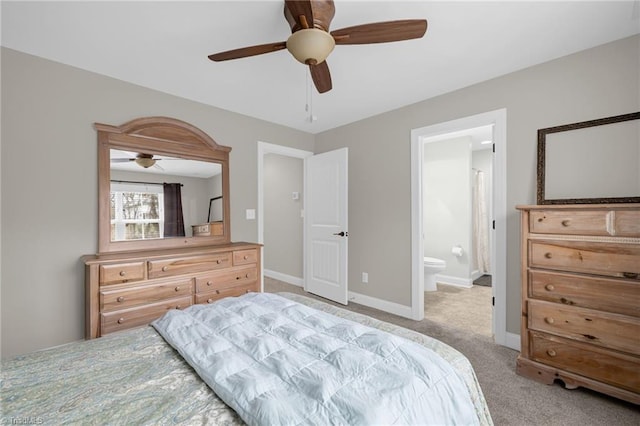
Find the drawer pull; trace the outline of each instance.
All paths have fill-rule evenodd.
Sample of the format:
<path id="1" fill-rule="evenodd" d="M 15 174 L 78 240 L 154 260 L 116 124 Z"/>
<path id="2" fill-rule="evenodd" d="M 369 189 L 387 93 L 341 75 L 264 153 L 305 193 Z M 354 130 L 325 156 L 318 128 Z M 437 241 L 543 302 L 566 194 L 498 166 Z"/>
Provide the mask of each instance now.
<path id="1" fill-rule="evenodd" d="M 544 256 L 546 259 L 550 259 L 552 258 L 552 254 L 549 252 L 548 252 L 544 254 Z"/>
<path id="2" fill-rule="evenodd" d="M 175 290 L 177 293 L 180 289 L 180 287 L 178 286 L 177 287 L 176 285 Z"/>
<path id="3" fill-rule="evenodd" d="M 126 272 L 124 271 L 120 271 L 119 274 L 122 278 L 123 277 L 126 275 Z"/>
<path id="4" fill-rule="evenodd" d="M 570 224 L 570 220 L 566 219 L 567 220 L 562 220 L 561 223 L 563 227 L 568 227 Z"/>
<path id="5" fill-rule="evenodd" d="M 123 324 L 125 320 L 124 321 L 124 317 L 123 319 L 122 317 L 118 319 L 117 322 L 119 324 Z"/>
<path id="6" fill-rule="evenodd" d="M 252 291 L 248 289 L 247 288 L 246 293 L 250 293 Z"/>
<path id="7" fill-rule="evenodd" d="M 250 275 L 248 272 L 245 277 L 248 279 L 249 277 L 250 279 Z"/>
<path id="8" fill-rule="evenodd" d="M 122 296 L 120 296 L 117 298 L 117 302 L 121 302 L 120 303 L 124 301 L 126 299 Z"/>
<path id="9" fill-rule="evenodd" d="M 211 286 L 213 284 L 212 281 L 207 281 L 206 285 L 209 286 Z"/>
<path id="10" fill-rule="evenodd" d="M 545 317 L 545 322 L 549 324 L 554 324 L 555 321 L 553 317 Z"/>
<path id="11" fill-rule="evenodd" d="M 220 258 L 219 260 L 218 258 L 216 261 L 217 264 L 220 264 L 221 262 Z"/>
<path id="12" fill-rule="evenodd" d="M 250 257 L 248 255 L 244 255 L 243 259 L 246 260 Z"/>
<path id="13" fill-rule="evenodd" d="M 637 279 L 639 275 L 638 273 L 627 272 L 623 272 L 623 277 L 633 279 Z"/>
<path id="14" fill-rule="evenodd" d="M 557 355 L 556 351 L 552 349 L 549 349 L 548 348 L 547 353 L 550 357 L 555 357 Z"/>
<path id="15" fill-rule="evenodd" d="M 213 299 L 209 298 L 208 300 L 207 298 L 207 303 L 212 303 L 213 301 Z"/>
<path id="16" fill-rule="evenodd" d="M 169 269 L 168 266 L 163 266 L 161 270 L 163 271 L 161 272 L 165 272 Z"/>
<path id="17" fill-rule="evenodd" d="M 546 284 L 545 287 L 546 290 L 549 291 L 553 291 L 555 290 L 555 286 L 552 284 Z"/>
<path id="18" fill-rule="evenodd" d="M 236 279 L 236 280 L 240 280 L 242 277 L 241 276 L 237 276 Z"/>

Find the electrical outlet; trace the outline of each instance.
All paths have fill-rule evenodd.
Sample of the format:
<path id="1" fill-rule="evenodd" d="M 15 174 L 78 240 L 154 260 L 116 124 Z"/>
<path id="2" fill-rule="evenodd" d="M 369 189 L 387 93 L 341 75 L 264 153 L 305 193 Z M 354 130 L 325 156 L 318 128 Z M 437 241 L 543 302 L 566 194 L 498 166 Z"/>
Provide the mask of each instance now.
<path id="1" fill-rule="evenodd" d="M 367 272 L 363 272 L 362 275 L 362 283 L 368 283 L 368 274 Z"/>

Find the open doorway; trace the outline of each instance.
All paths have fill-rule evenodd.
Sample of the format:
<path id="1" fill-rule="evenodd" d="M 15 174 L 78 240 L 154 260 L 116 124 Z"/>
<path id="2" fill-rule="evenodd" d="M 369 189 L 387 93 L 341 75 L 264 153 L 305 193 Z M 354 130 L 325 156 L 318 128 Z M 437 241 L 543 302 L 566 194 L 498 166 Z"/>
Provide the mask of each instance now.
<path id="1" fill-rule="evenodd" d="M 492 276 L 491 263 L 492 243 L 489 229 L 492 225 L 493 125 L 484 126 L 423 138 L 423 150 L 424 154 L 422 195 L 423 211 L 425 294 L 425 319 L 447 324 L 476 334 L 492 337 Z"/>
<path id="2" fill-rule="evenodd" d="M 492 142 L 495 152 L 492 148 L 491 189 L 492 200 L 490 209 L 491 217 L 489 258 L 492 284 L 491 288 L 492 316 L 491 314 L 492 332 L 496 343 L 507 345 L 506 338 L 506 159 L 506 110 L 503 109 L 412 130 L 411 160 L 412 166 L 412 311 L 414 320 L 424 318 L 425 308 L 429 309 L 425 304 L 425 261 L 424 257 L 429 255 L 425 252 L 425 222 L 423 198 L 423 190 L 425 174 L 425 151 L 426 141 L 451 137 L 472 129 L 489 126 L 492 130 Z M 471 256 L 472 241 L 467 243 L 459 242 L 448 247 L 447 252 L 455 256 L 461 254 Z M 470 159 L 467 183 L 470 187 L 472 168 Z M 470 282 L 464 279 L 461 284 L 472 285 L 473 279 L 469 278 Z M 442 172 L 438 179 L 443 180 L 447 178 Z M 469 230 L 472 226 L 465 222 L 464 227 Z M 460 251 L 458 245 L 462 246 Z"/>
<path id="3" fill-rule="evenodd" d="M 263 268 L 265 277 L 301 287 L 304 285 L 304 267 L 303 215 L 304 159 L 313 155 L 311 152 L 258 141 L 258 242 L 263 244 Z"/>

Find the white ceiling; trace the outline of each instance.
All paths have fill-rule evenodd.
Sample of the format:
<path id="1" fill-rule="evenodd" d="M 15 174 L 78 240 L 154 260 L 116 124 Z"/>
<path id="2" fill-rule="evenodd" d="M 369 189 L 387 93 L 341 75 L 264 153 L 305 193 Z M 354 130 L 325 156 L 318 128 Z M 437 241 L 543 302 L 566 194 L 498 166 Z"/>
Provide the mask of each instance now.
<path id="1" fill-rule="evenodd" d="M 640 33 L 640 1 L 439 1 L 335 1 L 336 13 L 330 30 L 366 23 L 399 19 L 426 18 L 429 24 L 426 36 L 421 39 L 387 44 L 351 46 L 337 46 L 327 61 L 332 72 L 333 90 L 320 96 L 314 89 L 310 104 L 317 121 L 310 122 L 305 108 L 309 81 L 307 68 L 294 60 L 286 50 L 255 57 L 217 63 L 208 60 L 207 54 L 246 46 L 286 40 L 291 30 L 283 17 L 283 1 L 208 1 L 182 2 L 148 1 L 138 2 L 116 1 L 107 2 L 85 1 L 62 2 L 2 1 L 2 45 L 7 47 L 239 113 L 312 133 L 316 133 L 598 45 Z"/>

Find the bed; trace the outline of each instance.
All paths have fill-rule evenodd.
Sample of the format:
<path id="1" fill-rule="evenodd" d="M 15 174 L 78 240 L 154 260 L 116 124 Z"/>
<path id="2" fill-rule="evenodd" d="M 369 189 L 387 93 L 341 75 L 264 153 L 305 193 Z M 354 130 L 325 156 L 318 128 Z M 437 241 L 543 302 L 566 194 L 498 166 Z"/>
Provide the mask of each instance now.
<path id="1" fill-rule="evenodd" d="M 58 347 L 21 356 L 2 363 L 2 423 L 11 424 L 214 424 L 244 424 L 243 420 L 212 391 L 180 354 L 169 345 L 153 327 L 143 327 L 109 335 L 95 340 L 75 342 Z M 429 349 L 444 359 L 464 384 L 475 413 L 474 424 L 492 425 L 491 417 L 471 364 L 462 354 L 440 341 L 412 331 L 306 297 L 288 293 L 277 294 L 299 304 L 403 338 Z"/>

